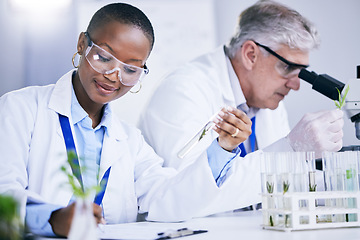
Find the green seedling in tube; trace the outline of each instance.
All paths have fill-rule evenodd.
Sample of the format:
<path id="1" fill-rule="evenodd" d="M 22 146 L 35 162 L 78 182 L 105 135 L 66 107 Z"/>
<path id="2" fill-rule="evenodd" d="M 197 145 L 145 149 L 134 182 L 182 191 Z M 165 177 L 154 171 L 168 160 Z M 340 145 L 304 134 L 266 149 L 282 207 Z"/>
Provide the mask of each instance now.
<path id="1" fill-rule="evenodd" d="M 268 193 L 271 193 L 269 194 L 273 193 L 274 187 L 274 183 L 272 183 L 266 182 L 266 186 Z"/>
<path id="2" fill-rule="evenodd" d="M 268 193 L 271 194 L 273 193 L 274 189 L 274 183 L 272 183 L 266 182 L 266 188 Z M 270 226 L 274 226 L 274 224 L 273 220 L 272 215 L 270 215 L 269 220 Z"/>
<path id="3" fill-rule="evenodd" d="M 289 190 L 290 184 L 287 180 L 286 183 L 284 180 L 283 185 L 283 194 L 284 194 Z"/>

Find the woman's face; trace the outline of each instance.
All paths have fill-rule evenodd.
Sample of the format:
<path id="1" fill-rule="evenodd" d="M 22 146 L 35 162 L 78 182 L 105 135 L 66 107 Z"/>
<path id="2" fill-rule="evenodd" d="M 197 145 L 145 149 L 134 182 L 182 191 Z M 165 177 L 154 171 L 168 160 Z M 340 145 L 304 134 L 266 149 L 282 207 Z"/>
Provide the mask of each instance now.
<path id="1" fill-rule="evenodd" d="M 141 30 L 131 25 L 120 23 L 116 21 L 112 21 L 104 26 L 93 31 L 89 36 L 94 43 L 112 55 L 123 63 L 139 67 L 143 67 L 150 53 L 151 47 L 150 41 L 148 39 Z M 81 33 L 78 44 L 78 51 L 82 56 L 79 64 L 78 73 L 79 78 L 77 79 L 78 83 L 74 83 L 74 86 L 77 97 L 81 105 L 86 106 L 94 104 L 101 106 L 109 102 L 119 98 L 128 92 L 133 87 L 123 85 L 119 79 L 119 72 L 117 71 L 107 74 L 99 73 L 98 71 L 94 70 L 85 57 L 85 53 L 88 46 L 88 40 L 84 33 Z"/>

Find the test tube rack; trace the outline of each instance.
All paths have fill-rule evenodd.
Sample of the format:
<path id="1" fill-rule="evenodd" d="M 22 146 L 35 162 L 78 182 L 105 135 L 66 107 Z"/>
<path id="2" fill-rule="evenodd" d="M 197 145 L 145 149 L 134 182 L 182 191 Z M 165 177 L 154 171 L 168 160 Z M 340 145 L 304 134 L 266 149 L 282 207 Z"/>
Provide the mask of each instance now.
<path id="1" fill-rule="evenodd" d="M 262 194 L 262 207 L 263 223 L 262 227 L 265 229 L 285 231 L 308 230 L 316 229 L 354 227 L 360 227 L 360 192 L 358 191 L 351 192 L 337 191 L 320 191 L 316 192 L 294 192 Z M 349 205 L 346 207 L 336 207 L 336 203 L 341 202 L 344 206 Z M 350 200 L 352 204 L 348 204 Z"/>

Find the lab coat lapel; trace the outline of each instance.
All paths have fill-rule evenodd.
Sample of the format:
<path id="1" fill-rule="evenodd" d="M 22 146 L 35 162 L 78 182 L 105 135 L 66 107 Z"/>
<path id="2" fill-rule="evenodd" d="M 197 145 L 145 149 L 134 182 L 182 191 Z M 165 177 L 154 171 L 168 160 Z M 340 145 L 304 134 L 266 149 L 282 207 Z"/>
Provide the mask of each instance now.
<path id="1" fill-rule="evenodd" d="M 75 70 L 71 70 L 66 74 L 58 80 L 51 95 L 49 102 L 49 108 L 54 110 L 54 111 L 68 117 L 72 116 L 71 115 L 71 109 L 72 79 L 72 75 Z"/>
<path id="2" fill-rule="evenodd" d="M 111 120 L 111 125 L 107 130 L 104 135 L 103 146 L 101 156 L 99 176 L 99 181 L 101 180 L 103 176 L 106 171 L 116 160 L 121 159 L 125 152 L 118 149 L 121 147 L 121 141 L 125 141 L 128 137 L 121 125 L 119 121 L 118 122 L 114 115 L 113 116 Z"/>
<path id="3" fill-rule="evenodd" d="M 116 159 L 121 158 L 121 155 L 123 155 L 123 151 L 113 151 L 119 148 L 119 146 L 118 142 L 115 138 L 109 137 L 105 135 L 104 137 L 103 146 L 101 157 L 100 169 L 99 174 L 99 181 L 101 180 L 104 174 L 109 167 L 113 164 Z"/>
<path id="4" fill-rule="evenodd" d="M 229 76 L 229 74 L 226 61 L 227 61 L 227 56 L 225 55 L 223 45 L 222 47 L 218 48 L 216 52 L 214 52 L 214 55 L 212 59 L 217 62 L 214 66 L 218 66 L 219 68 L 217 72 L 219 72 L 219 78 L 216 78 L 221 80 L 222 81 L 218 82 L 218 86 L 221 91 L 223 98 L 224 103 L 230 106 L 237 107 L 233 104 L 235 104 L 234 94 L 233 93 Z"/>
<path id="5" fill-rule="evenodd" d="M 74 133 L 74 128 L 71 113 L 72 81 L 72 77 L 73 73 L 75 70 L 73 69 L 59 79 L 56 84 L 50 98 L 49 103 L 49 108 L 54 110 L 56 113 L 61 114 L 69 118 L 70 125 L 72 134 L 74 139 L 76 149 L 78 149 L 77 141 L 75 131 Z M 57 134 L 63 139 L 63 135 L 61 127 L 59 122 L 58 128 L 56 130 Z"/>

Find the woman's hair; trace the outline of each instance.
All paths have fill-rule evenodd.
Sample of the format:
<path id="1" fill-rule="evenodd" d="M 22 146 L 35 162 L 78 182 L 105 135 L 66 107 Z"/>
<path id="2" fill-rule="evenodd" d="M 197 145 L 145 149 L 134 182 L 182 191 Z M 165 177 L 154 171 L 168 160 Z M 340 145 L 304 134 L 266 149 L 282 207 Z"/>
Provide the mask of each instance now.
<path id="1" fill-rule="evenodd" d="M 282 44 L 288 45 L 290 48 L 299 49 L 303 51 L 308 51 L 319 46 L 320 42 L 318 33 L 313 24 L 310 22 L 296 11 L 273 1 L 267 0 L 260 0 L 255 4 L 248 8 L 240 14 L 235 33 L 225 48 L 227 54 L 230 58 L 234 57 L 236 53 L 245 41 L 250 40 L 254 40 L 275 50 L 279 49 Z"/>
<path id="2" fill-rule="evenodd" d="M 154 33 L 152 25 L 150 21 L 144 13 L 139 9 L 131 5 L 123 3 L 113 3 L 105 6 L 98 10 L 93 16 L 89 23 L 87 30 L 90 34 L 96 29 L 97 29 L 112 21 L 117 21 L 124 24 L 128 24 L 133 26 L 141 30 L 148 39 L 151 44 L 151 50 L 153 46 L 155 38 L 154 37 Z"/>

